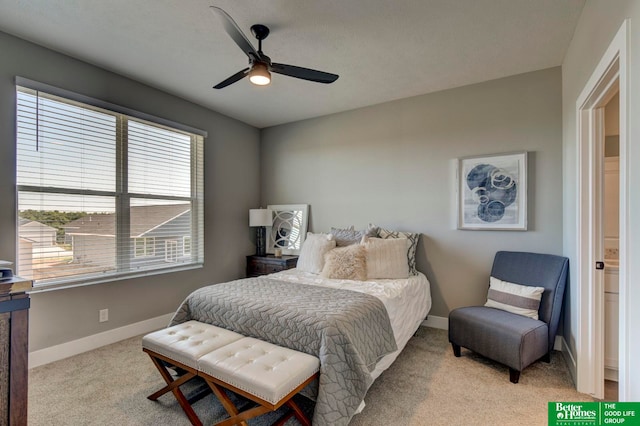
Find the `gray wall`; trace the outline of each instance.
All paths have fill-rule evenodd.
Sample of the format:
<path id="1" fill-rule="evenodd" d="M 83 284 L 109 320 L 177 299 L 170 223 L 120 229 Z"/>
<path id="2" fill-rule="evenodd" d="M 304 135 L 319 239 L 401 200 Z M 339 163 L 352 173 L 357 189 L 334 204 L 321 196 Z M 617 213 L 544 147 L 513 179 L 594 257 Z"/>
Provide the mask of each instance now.
<path id="1" fill-rule="evenodd" d="M 417 254 L 417 268 L 426 274 L 432 285 L 433 307 L 430 314 L 445 317 L 454 307 L 485 302 L 488 278 L 494 254 L 499 250 L 518 250 L 562 254 L 562 125 L 561 72 L 559 67 L 525 74 L 265 129 L 261 133 L 261 204 L 310 203 L 310 230 L 316 232 L 329 231 L 330 227 L 354 225 L 361 229 L 371 222 L 389 228 L 423 233 Z M 529 151 L 529 231 L 460 231 L 455 228 L 455 159 L 459 157 L 519 151 Z"/>
<path id="2" fill-rule="evenodd" d="M 188 293 L 203 285 L 236 278 L 244 275 L 245 255 L 251 254 L 254 248 L 248 223 L 248 209 L 259 206 L 259 131 L 255 128 L 126 78 L 0 32 L 0 144 L 0 259 L 16 261 L 15 135 L 15 76 L 21 76 L 209 131 L 205 145 L 205 268 L 195 270 L 33 294 L 30 315 L 30 350 L 33 351 L 173 312 Z M 110 309 L 110 320 L 104 323 L 98 323 L 98 309 Z"/>

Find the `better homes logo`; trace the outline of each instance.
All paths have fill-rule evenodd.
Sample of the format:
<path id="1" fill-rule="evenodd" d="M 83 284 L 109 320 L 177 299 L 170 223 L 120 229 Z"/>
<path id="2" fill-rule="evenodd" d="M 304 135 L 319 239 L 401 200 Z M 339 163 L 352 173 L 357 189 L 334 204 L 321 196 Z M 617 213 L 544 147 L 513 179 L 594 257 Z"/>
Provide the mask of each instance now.
<path id="1" fill-rule="evenodd" d="M 574 403 L 552 402 L 554 403 L 549 403 L 549 424 L 561 426 L 564 425 L 592 425 L 597 423 L 597 403 Z"/>

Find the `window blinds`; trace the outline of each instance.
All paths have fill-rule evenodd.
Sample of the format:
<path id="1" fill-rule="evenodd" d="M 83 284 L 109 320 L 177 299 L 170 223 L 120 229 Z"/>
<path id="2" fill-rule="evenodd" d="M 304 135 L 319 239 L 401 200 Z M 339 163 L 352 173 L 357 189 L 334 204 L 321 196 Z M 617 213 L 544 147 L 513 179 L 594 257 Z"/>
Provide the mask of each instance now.
<path id="1" fill-rule="evenodd" d="M 35 287 L 85 283 L 201 265 L 203 261 L 203 136 L 115 111 L 26 87 L 17 86 L 17 155 L 19 275 L 34 280 Z"/>

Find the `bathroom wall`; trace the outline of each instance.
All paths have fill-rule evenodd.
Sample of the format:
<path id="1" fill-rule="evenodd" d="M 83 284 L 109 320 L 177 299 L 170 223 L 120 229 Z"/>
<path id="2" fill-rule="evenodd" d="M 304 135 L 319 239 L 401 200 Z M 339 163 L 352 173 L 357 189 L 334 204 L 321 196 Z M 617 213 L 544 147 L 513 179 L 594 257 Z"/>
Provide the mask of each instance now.
<path id="1" fill-rule="evenodd" d="M 619 239 L 619 94 L 616 94 L 605 107 L 605 166 L 604 189 L 604 215 L 605 259 L 618 259 Z"/>

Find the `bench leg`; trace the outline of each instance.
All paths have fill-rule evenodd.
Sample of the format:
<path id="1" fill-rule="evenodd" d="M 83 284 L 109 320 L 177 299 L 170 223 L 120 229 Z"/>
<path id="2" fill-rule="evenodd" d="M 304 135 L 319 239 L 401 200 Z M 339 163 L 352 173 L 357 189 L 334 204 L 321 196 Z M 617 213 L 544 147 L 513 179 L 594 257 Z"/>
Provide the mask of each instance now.
<path id="1" fill-rule="evenodd" d="M 302 411 L 296 403 L 291 399 L 285 403 L 290 407 L 293 413 L 299 422 L 304 426 L 311 426 L 311 423 L 307 417 Z"/>
<path id="2" fill-rule="evenodd" d="M 302 426 L 311 426 L 311 422 L 309 420 L 296 403 L 291 399 L 284 403 L 291 409 L 271 426 L 283 426 L 291 417 L 295 416 Z"/>
<path id="3" fill-rule="evenodd" d="M 294 412 L 290 411 L 288 411 L 288 412 L 279 418 L 272 426 L 283 426 L 290 418 L 294 416 Z M 301 423 L 304 424 L 306 423 Z"/>
<path id="4" fill-rule="evenodd" d="M 149 354 L 151 359 L 165 381 L 168 385 L 148 396 L 148 399 L 155 401 L 160 396 L 170 391 L 173 393 L 177 401 L 187 416 L 193 426 L 203 426 L 197 415 L 182 392 L 178 387 L 195 377 L 195 374 L 188 372 L 178 379 L 174 380 L 170 373 L 161 361 L 150 353 Z"/>
<path id="5" fill-rule="evenodd" d="M 315 373 L 275 404 L 261 399 L 247 392 L 242 390 L 200 371 L 198 375 L 204 379 L 230 416 L 231 417 L 215 424 L 214 426 L 230 426 L 238 424 L 243 426 L 247 426 L 246 420 L 248 420 L 266 413 L 275 411 L 283 405 L 286 405 L 292 410 L 273 424 L 281 426 L 291 417 L 295 416 L 303 426 L 311 426 L 311 423 L 304 413 L 292 399 L 297 393 L 319 376 L 318 372 Z M 225 389 L 248 398 L 259 405 L 247 410 L 240 412 L 226 394 Z"/>
<path id="6" fill-rule="evenodd" d="M 246 420 L 248 420 L 266 413 L 271 411 L 269 408 L 259 405 L 255 407 L 238 414 L 220 422 L 217 423 L 213 426 L 224 426 L 243 425 L 243 426 L 247 425 Z"/>
<path id="7" fill-rule="evenodd" d="M 236 420 L 238 415 L 240 414 L 236 407 L 230 399 L 222 388 L 216 384 L 208 380 L 206 380 L 209 386 L 231 418 L 221 422 L 217 423 L 216 426 L 221 425 L 233 419 L 234 423 L 227 423 L 234 426 Z M 238 423 L 242 426 L 248 426 L 245 421 L 241 421 Z"/>
<path id="8" fill-rule="evenodd" d="M 149 400 L 155 401 L 161 396 L 170 391 L 173 391 L 174 388 L 177 388 L 188 381 L 195 377 L 195 375 L 191 373 L 186 373 L 178 379 L 172 381 L 164 387 L 152 394 L 147 397 Z"/>
<path id="9" fill-rule="evenodd" d="M 206 380 L 214 393 L 230 416 L 231 417 L 215 424 L 214 426 L 228 426 L 237 425 L 248 426 L 245 420 L 248 420 L 269 412 L 272 410 L 265 406 L 259 405 L 243 412 L 239 412 L 222 387 L 211 381 Z M 291 410 L 271 426 L 282 426 L 294 415 L 303 426 L 311 426 L 311 423 L 304 413 L 291 398 L 285 403 Z"/>

